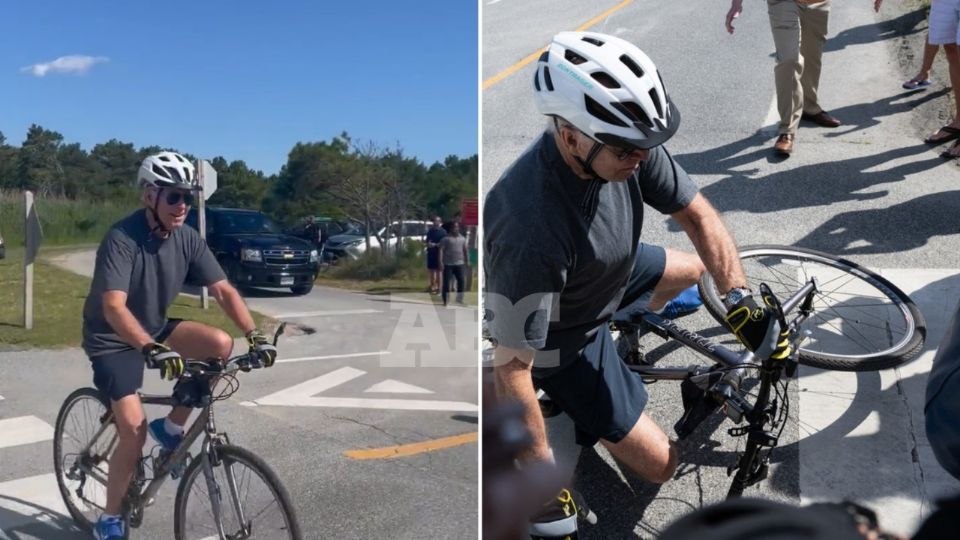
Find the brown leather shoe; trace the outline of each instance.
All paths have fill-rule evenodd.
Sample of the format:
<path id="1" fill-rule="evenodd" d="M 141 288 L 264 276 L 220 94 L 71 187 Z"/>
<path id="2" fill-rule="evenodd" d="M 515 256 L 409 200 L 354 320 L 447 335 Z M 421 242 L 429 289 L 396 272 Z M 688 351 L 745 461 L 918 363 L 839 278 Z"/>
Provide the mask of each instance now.
<path id="1" fill-rule="evenodd" d="M 792 153 L 794 144 L 794 134 L 780 134 L 774 146 L 775 152 L 782 155 L 788 156 Z"/>
<path id="2" fill-rule="evenodd" d="M 833 128 L 839 127 L 842 123 L 842 122 L 825 111 L 822 111 L 816 114 L 812 114 L 802 113 L 802 119 L 811 121 L 822 127 Z"/>

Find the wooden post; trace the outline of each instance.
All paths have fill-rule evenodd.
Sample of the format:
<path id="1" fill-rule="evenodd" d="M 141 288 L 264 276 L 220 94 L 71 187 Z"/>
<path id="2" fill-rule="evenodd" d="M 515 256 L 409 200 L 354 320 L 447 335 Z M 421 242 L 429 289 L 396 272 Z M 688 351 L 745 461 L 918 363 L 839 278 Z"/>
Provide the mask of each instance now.
<path id="1" fill-rule="evenodd" d="M 205 206 L 205 194 L 202 190 L 197 198 L 198 225 L 201 238 L 206 242 L 206 229 Z M 201 308 L 205 310 L 209 308 L 209 301 L 207 287 L 201 285 Z M 202 188 L 204 185 L 204 181 L 202 161 L 198 160 L 197 165 L 197 172 L 200 185 Z"/>
<path id="2" fill-rule="evenodd" d="M 38 240 L 32 233 L 31 214 L 33 213 L 34 197 L 32 191 L 24 191 L 25 203 L 25 225 L 24 229 L 25 233 L 24 276 L 24 298 L 23 302 L 24 314 L 24 327 L 29 330 L 33 328 L 33 261 L 36 250 L 36 246 L 32 244 Z"/>

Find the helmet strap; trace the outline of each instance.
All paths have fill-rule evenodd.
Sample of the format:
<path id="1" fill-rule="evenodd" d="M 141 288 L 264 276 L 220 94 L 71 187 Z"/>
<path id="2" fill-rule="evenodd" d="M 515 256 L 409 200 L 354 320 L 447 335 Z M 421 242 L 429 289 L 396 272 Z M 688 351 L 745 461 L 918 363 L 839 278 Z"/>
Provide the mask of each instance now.
<path id="1" fill-rule="evenodd" d="M 161 196 L 164 189 L 162 187 L 158 189 L 155 197 L 155 201 L 152 207 L 147 207 L 153 215 L 156 224 L 151 228 L 150 233 L 158 236 L 164 238 L 169 235 L 170 231 L 163 224 L 158 212 L 158 208 Z"/>
<path id="2" fill-rule="evenodd" d="M 594 143 L 585 160 L 577 156 L 573 157 L 584 170 L 588 174 L 592 176 L 596 179 L 603 180 L 592 167 L 592 163 L 604 146 L 601 142 L 594 142 Z"/>

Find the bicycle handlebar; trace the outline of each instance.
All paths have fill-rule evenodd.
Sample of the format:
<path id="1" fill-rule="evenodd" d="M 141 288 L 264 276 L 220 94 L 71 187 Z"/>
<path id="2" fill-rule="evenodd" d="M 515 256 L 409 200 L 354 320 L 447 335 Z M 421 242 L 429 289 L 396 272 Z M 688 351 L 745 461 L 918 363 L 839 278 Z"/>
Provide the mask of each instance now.
<path id="1" fill-rule="evenodd" d="M 262 354 L 255 351 L 251 351 L 246 353 L 234 356 L 229 359 L 225 362 L 218 358 L 209 358 L 205 360 L 185 359 L 186 367 L 185 365 L 184 375 L 201 376 L 209 374 L 230 373 L 240 370 L 248 370 L 262 368 L 264 364 L 260 357 Z M 275 347 L 280 335 L 284 333 L 286 322 L 282 322 L 274 334 L 273 344 Z"/>

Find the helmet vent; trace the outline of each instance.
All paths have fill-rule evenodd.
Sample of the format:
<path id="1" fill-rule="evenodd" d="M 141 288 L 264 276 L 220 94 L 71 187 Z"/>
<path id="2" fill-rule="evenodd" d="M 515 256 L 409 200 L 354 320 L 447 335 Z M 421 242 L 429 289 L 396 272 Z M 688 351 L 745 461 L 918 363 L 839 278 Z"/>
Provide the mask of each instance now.
<path id="1" fill-rule="evenodd" d="M 545 63 L 549 61 L 549 51 L 545 50 L 540 56 L 538 59 L 538 62 L 543 62 Z"/>
<path id="2" fill-rule="evenodd" d="M 611 76 L 607 73 L 602 71 L 597 71 L 599 72 L 592 73 L 591 77 L 597 81 L 602 85 L 607 88 L 612 89 L 616 89 L 621 88 L 621 85 Z"/>
<path id="3" fill-rule="evenodd" d="M 535 71 L 534 74 L 534 86 L 536 91 L 540 93 L 541 89 L 539 81 L 539 71 Z"/>
<path id="4" fill-rule="evenodd" d="M 595 45 L 599 47 L 604 45 L 604 42 L 598 39 L 591 37 L 584 37 L 583 36 L 582 41 L 590 43 Z"/>
<path id="5" fill-rule="evenodd" d="M 579 65 L 587 61 L 586 59 L 579 55 L 575 52 L 571 50 L 567 49 L 564 54 L 564 58 L 575 65 Z"/>
<path id="6" fill-rule="evenodd" d="M 182 183 L 186 180 L 181 177 L 179 172 L 176 168 L 172 167 L 166 167 L 165 169 L 167 172 L 167 176 L 172 179 L 176 183 Z"/>
<path id="7" fill-rule="evenodd" d="M 153 162 L 152 167 L 153 173 L 161 177 L 169 178 L 169 174 L 166 168 L 162 168 L 157 164 Z M 167 159 L 164 157 L 158 159 L 165 160 Z"/>
<path id="8" fill-rule="evenodd" d="M 631 101 L 627 101 L 623 102 L 613 103 L 612 106 L 629 118 L 635 123 L 637 122 L 641 122 L 649 127 L 653 127 L 653 124 L 648 116 L 639 105 L 638 103 Z"/>
<path id="9" fill-rule="evenodd" d="M 651 88 L 649 91 L 649 95 L 656 109 L 658 118 L 662 118 L 664 115 L 664 111 L 663 111 L 659 95 L 655 88 Z"/>
<path id="10" fill-rule="evenodd" d="M 636 62 L 627 55 L 621 55 L 619 59 L 620 59 L 623 64 L 635 74 L 638 78 L 642 78 L 644 76 L 644 72 Z"/>
<path id="11" fill-rule="evenodd" d="M 553 91 L 554 87 L 552 83 L 552 79 L 550 73 L 549 68 L 545 66 L 544 69 L 544 82 L 546 87 L 548 91 Z"/>
<path id="12" fill-rule="evenodd" d="M 611 111 L 604 107 L 589 96 L 584 94 L 586 109 L 589 114 L 607 123 L 622 127 L 627 127 L 627 125 Z"/>

